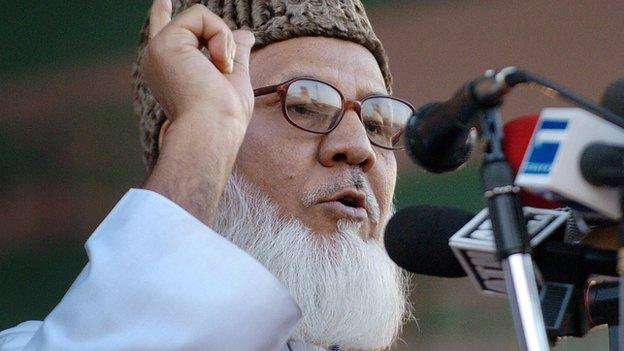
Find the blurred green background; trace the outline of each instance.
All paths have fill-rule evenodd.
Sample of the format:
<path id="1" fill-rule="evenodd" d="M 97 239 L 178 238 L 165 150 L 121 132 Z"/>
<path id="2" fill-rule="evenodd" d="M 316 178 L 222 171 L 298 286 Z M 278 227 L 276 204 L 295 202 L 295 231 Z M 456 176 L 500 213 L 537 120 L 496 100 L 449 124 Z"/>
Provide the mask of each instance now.
<path id="1" fill-rule="evenodd" d="M 138 121 L 133 114 L 130 73 L 139 31 L 150 1 L 27 1 L 5 3 L 0 14 L 0 214 L 0 331 L 25 320 L 42 319 L 56 305 L 87 260 L 82 243 L 128 188 L 140 186 L 144 174 L 138 136 Z M 395 78 L 395 94 L 413 101 L 415 105 L 447 98 L 457 87 L 486 69 L 516 64 L 569 86 L 591 98 L 598 98 L 608 82 L 624 74 L 620 38 L 624 30 L 623 1 L 422 1 L 377 1 L 366 2 L 369 15 L 389 54 Z M 395 350 L 496 350 L 517 348 L 506 300 L 480 297 L 466 279 L 451 280 L 419 276 L 414 277 L 413 305 L 417 321 L 409 324 Z M 456 206 L 476 211 L 482 208 L 477 172 L 478 159 L 456 173 L 433 176 L 417 169 L 401 154 L 396 196 L 398 208 L 423 202 Z M 505 117 L 538 111 L 541 106 L 564 105 L 526 89 L 513 93 L 504 109 Z M 584 338 L 560 341 L 557 350 L 607 349 L 607 330 L 597 328 Z"/>

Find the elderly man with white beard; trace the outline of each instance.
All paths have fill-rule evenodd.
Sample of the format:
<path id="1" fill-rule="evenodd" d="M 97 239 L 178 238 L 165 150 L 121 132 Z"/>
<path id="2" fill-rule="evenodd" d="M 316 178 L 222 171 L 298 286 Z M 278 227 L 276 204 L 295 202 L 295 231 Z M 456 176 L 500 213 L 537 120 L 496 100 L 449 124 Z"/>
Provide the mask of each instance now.
<path id="1" fill-rule="evenodd" d="M 387 258 L 382 242 L 383 227 L 392 213 L 396 171 L 394 151 L 400 147 L 405 123 L 414 110 L 409 103 L 388 95 L 391 81 L 383 48 L 372 30 L 360 0 L 340 1 L 249 0 L 209 1 L 193 5 L 194 1 L 155 0 L 142 33 L 134 75 L 136 96 L 149 175 L 142 189 L 131 189 L 86 242 L 89 262 L 60 303 L 43 321 L 26 322 L 0 333 L 0 350 L 379 350 L 391 347 L 409 313 L 405 275 Z"/>

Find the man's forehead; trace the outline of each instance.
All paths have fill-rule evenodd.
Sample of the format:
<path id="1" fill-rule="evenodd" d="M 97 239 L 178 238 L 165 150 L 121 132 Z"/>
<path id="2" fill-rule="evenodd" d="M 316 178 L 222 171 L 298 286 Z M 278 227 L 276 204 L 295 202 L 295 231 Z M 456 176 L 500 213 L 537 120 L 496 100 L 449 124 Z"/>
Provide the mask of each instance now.
<path id="1" fill-rule="evenodd" d="M 356 75 L 351 72 L 338 68 L 325 67 L 326 69 L 319 70 L 318 67 L 308 66 L 309 69 L 286 69 L 277 73 L 275 77 L 277 83 L 284 82 L 297 77 L 311 77 L 323 80 L 333 85 L 350 98 L 359 98 L 373 94 L 388 94 L 382 81 L 377 83 L 375 77 L 371 76 Z"/>
<path id="2" fill-rule="evenodd" d="M 347 98 L 358 98 L 375 93 L 387 93 L 382 75 L 376 60 L 370 52 L 361 45 L 348 41 L 333 38 L 315 37 L 303 37 L 275 43 L 252 53 L 250 70 L 254 88 L 281 83 L 296 77 L 312 77 L 326 81 L 340 89 Z"/>

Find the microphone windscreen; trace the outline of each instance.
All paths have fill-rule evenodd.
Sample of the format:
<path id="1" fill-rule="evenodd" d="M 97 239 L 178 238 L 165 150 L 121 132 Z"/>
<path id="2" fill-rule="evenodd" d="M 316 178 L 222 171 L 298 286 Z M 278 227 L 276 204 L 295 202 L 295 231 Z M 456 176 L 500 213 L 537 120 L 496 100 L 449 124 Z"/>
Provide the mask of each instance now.
<path id="1" fill-rule="evenodd" d="M 601 101 L 601 105 L 606 108 L 610 110 L 614 113 L 624 118 L 624 77 L 621 77 L 610 84 L 605 91 L 602 97 Z"/>
<path id="2" fill-rule="evenodd" d="M 449 238 L 473 218 L 473 214 L 462 209 L 440 206 L 421 205 L 407 208 L 396 213 L 390 220 L 385 231 L 384 243 L 387 251 L 392 260 L 400 267 L 414 273 L 442 277 L 462 277 L 466 274 L 449 246 Z"/>
<path id="3" fill-rule="evenodd" d="M 593 143 L 586 147 L 581 156 L 580 165 L 581 172 L 587 181 L 597 186 L 605 186 L 618 187 L 624 184 L 624 146 L 615 145 L 600 143 Z"/>
<path id="4" fill-rule="evenodd" d="M 520 167 L 534 131 L 540 116 L 534 114 L 517 117 L 504 125 L 503 129 L 504 133 L 503 147 L 506 158 L 516 175 Z M 523 190 L 521 193 L 522 204 L 528 206 L 540 208 L 551 209 L 561 207 L 558 203 L 546 200 L 542 197 Z"/>

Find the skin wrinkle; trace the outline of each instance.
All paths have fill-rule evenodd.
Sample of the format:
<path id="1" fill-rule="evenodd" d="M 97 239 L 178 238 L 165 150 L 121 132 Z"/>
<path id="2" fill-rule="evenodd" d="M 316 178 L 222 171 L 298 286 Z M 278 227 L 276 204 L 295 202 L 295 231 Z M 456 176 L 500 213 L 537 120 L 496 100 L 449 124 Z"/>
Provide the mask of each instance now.
<path id="1" fill-rule="evenodd" d="M 387 88 L 380 89 L 372 82 L 375 80 L 375 76 L 371 76 L 353 77 L 356 83 L 351 86 L 357 89 L 356 94 L 349 94 L 352 96 L 356 96 L 356 99 L 360 100 L 371 95 L 378 94 L 387 95 L 388 93 Z M 307 76 L 309 72 L 299 69 L 288 69 L 280 72 L 278 76 L 279 83 L 284 82 L 293 78 Z M 335 77 L 340 76 L 341 68 L 331 68 L 331 73 L 330 77 Z M 339 86 L 340 82 L 328 78 L 327 82 L 335 86 Z M 345 91 L 341 91 L 343 95 L 348 96 Z M 305 61 L 301 62 L 305 64 Z"/>

